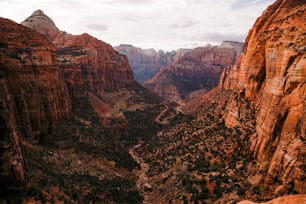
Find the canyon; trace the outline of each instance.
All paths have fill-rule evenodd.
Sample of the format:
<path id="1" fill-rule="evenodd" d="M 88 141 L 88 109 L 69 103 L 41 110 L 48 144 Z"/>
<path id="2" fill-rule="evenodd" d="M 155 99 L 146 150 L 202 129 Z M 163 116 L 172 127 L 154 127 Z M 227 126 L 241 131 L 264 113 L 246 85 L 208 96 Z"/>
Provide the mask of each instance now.
<path id="1" fill-rule="evenodd" d="M 193 49 L 180 48 L 175 51 L 167 52 L 160 50 L 158 52 L 153 49 L 143 49 L 135 47 L 131 45 L 121 45 L 114 47 L 114 49 L 127 56 L 136 80 L 149 90 L 158 95 L 173 101 L 191 98 L 198 95 L 196 92 L 201 90 L 200 95 L 210 90 L 217 85 L 222 72 L 226 67 L 234 65 L 237 59 L 242 52 L 244 43 L 239 42 L 225 41 L 218 46 L 214 46 L 208 45 L 204 47 L 200 47 Z"/>
<path id="2" fill-rule="evenodd" d="M 69 203 L 94 201 L 101 202 L 119 203 L 124 200 L 133 203 L 141 203 L 142 197 L 137 189 L 135 175 L 133 171 L 137 171 L 138 166 L 128 152 L 130 147 L 136 143 L 139 138 L 147 139 L 156 132 L 152 128 L 160 128 L 153 118 L 157 117 L 168 103 L 162 99 L 149 93 L 134 80 L 132 71 L 125 56 L 118 53 L 109 45 L 87 34 L 77 35 L 72 35 L 59 30 L 51 19 L 39 9 L 22 23 L 25 27 L 7 19 L 1 19 L 1 132 L 1 157 L 0 161 L 1 181 L 1 199 L 5 202 L 21 203 L 42 202 L 55 202 L 64 201 Z M 143 122 L 134 121 L 136 117 L 143 117 Z M 139 136 L 139 129 L 144 133 Z M 150 125 L 152 131 L 147 131 Z"/>
<path id="3" fill-rule="evenodd" d="M 305 168 L 306 154 L 306 78 L 305 21 L 306 1 L 277 0 L 262 13 L 249 32 L 244 44 L 225 40 L 220 46 L 207 46 L 187 51 L 156 54 L 153 50 L 144 50 L 127 45 L 123 45 L 115 51 L 112 46 L 88 34 L 72 35 L 58 29 L 53 21 L 40 10 L 35 11 L 32 15 L 20 24 L 0 17 L 0 131 L 0 178 L 1 182 L 0 201 L 4 203 L 239 203 L 304 203 L 306 198 Z M 153 68 L 155 76 L 142 84 L 160 95 L 156 95 L 136 82 L 130 64 L 132 56 L 140 71 Z M 184 102 L 179 104 L 164 98 Z M 150 67 L 143 66 L 148 59 Z M 128 58 L 124 54 L 135 53 Z M 187 86 L 188 80 L 195 83 Z"/>
<path id="4" fill-rule="evenodd" d="M 189 95 L 198 90 L 202 90 L 201 94 L 205 93 L 204 90 L 207 92 L 217 85 L 222 72 L 226 67 L 234 65 L 237 59 L 241 53 L 243 48 L 243 43 L 227 41 L 225 41 L 218 46 L 213 46 L 209 45 L 205 47 L 201 47 L 190 50 L 180 56 L 174 63 L 167 67 L 163 68 L 153 77 L 142 83 L 146 88 L 155 93 L 170 100 L 174 100 L 175 101 L 183 99 L 187 99 Z"/>
<path id="5" fill-rule="evenodd" d="M 193 201 L 203 197 L 202 192 L 207 192 L 221 198 L 209 202 L 229 202 L 241 193 L 247 196 L 253 194 L 251 198 L 266 201 L 271 195 L 278 196 L 294 193 L 305 194 L 305 80 L 305 29 L 302 25 L 305 21 L 305 2 L 300 2 L 288 0 L 283 1 L 279 0 L 265 10 L 262 16 L 258 18 L 248 35 L 242 56 L 238 60 L 235 66 L 226 68 L 222 74 L 217 88 L 199 97 L 188 101 L 183 109 L 184 113 L 190 113 L 196 118 L 192 121 L 187 121 L 161 133 L 159 138 L 159 145 L 153 153 L 142 156 L 156 162 L 167 161 L 163 168 L 154 170 L 153 174 L 165 179 L 164 195 L 160 195 L 160 200 L 170 199 L 175 202 L 179 200 Z M 230 167 L 232 165 L 243 164 L 249 156 L 257 161 L 251 166 Z M 185 186 L 186 182 L 190 184 L 182 194 L 177 194 L 167 191 L 168 186 L 174 186 L 177 192 Z M 194 162 L 197 157 L 207 162 L 197 168 Z M 221 165 L 217 174 L 216 174 L 211 157 L 215 158 L 216 165 Z M 200 185 L 205 177 L 205 183 L 211 186 L 208 190 Z M 186 173 L 182 170 L 185 162 L 189 175 L 186 181 Z M 247 158 L 243 158 L 233 155 L 238 151 Z M 230 145 L 234 152 L 226 150 L 226 144 Z M 239 159 L 228 164 L 229 157 Z M 236 195 L 229 192 L 228 188 L 236 190 Z M 247 183 L 239 182 L 244 177 Z M 236 174 L 241 174 L 239 178 L 234 178 Z M 214 149 L 215 146 L 221 146 L 221 149 Z M 176 173 L 171 174 L 170 169 Z M 214 120 L 216 124 L 211 124 Z M 230 130 L 230 134 L 225 132 Z M 224 201 L 225 196 L 228 200 Z"/>
<path id="6" fill-rule="evenodd" d="M 122 54 L 127 56 L 135 77 L 135 80 L 141 83 L 151 78 L 162 68 L 167 67 L 176 62 L 178 58 L 188 51 L 188 49 L 179 49 L 175 51 L 166 52 L 161 50 L 157 51 L 153 49 L 143 49 L 129 45 L 122 44 L 113 48 Z"/>

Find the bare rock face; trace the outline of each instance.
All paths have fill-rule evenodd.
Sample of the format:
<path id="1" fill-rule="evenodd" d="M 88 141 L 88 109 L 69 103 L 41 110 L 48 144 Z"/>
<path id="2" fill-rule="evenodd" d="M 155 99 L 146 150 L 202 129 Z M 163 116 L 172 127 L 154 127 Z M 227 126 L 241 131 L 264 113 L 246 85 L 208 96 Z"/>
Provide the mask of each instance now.
<path id="1" fill-rule="evenodd" d="M 62 69 L 69 88 L 71 89 L 73 96 L 77 97 L 82 96 L 86 96 L 88 92 L 101 96 L 105 91 L 109 91 L 123 89 L 128 85 L 132 84 L 134 80 L 132 71 L 129 66 L 128 59 L 124 56 L 113 50 L 111 46 L 87 34 L 77 35 L 78 36 L 66 35 L 56 38 L 54 42 L 57 48 L 58 59 L 61 63 Z"/>
<path id="2" fill-rule="evenodd" d="M 177 56 L 181 55 L 187 51 L 187 49 L 181 49 L 178 51 L 165 52 L 161 50 L 156 52 L 154 49 L 143 49 L 135 47 L 131 45 L 125 45 L 123 44 L 113 48 L 122 54 L 127 56 L 130 64 L 135 76 L 135 80 L 141 83 L 153 77 L 161 68 L 170 66 L 172 64 L 177 60 Z"/>
<path id="3" fill-rule="evenodd" d="M 54 30 L 58 30 L 52 20 L 40 11 L 36 11 L 21 24 L 36 30 L 47 37 L 54 43 L 56 49 L 57 58 L 60 63 L 64 79 L 67 83 L 69 90 L 74 98 L 86 97 L 87 99 L 89 93 L 100 95 L 107 91 L 122 89 L 129 85 L 133 84 L 134 80 L 133 74 L 128 62 L 128 59 L 123 55 L 117 52 L 108 44 L 89 35 L 90 34 L 74 35 L 59 31 L 53 38 L 49 34 Z M 41 27 L 51 28 L 51 30 L 38 29 Z"/>
<path id="4" fill-rule="evenodd" d="M 305 51 L 306 34 L 305 21 L 306 1 L 283 0 L 279 0 L 269 7 L 268 7 L 249 32 L 243 54 L 236 66 L 232 69 L 226 69 L 223 73 L 220 80 L 219 88 L 235 90 L 241 95 L 255 103 L 257 107 L 256 132 L 251 138 L 251 150 L 256 158 L 260 161 L 269 161 L 269 168 L 266 179 L 266 184 L 272 184 L 279 181 L 282 185 L 276 189 L 276 194 L 283 194 L 293 189 L 300 193 L 306 193 L 306 182 L 305 184 L 306 172 L 305 166 L 306 160 L 306 83 L 306 56 Z M 236 101 L 231 101 L 225 118 L 227 126 L 242 125 L 243 121 L 239 121 L 241 111 L 241 107 L 235 105 Z"/>
<path id="5" fill-rule="evenodd" d="M 25 163 L 21 149 L 21 138 L 27 138 L 33 140 L 39 140 L 49 133 L 60 121 L 71 117 L 71 108 L 70 99 L 66 85 L 61 79 L 59 75 L 59 67 L 55 59 L 55 47 L 45 37 L 30 29 L 17 24 L 9 20 L 1 18 L 0 23 L 0 109 L 1 134 L 0 141 L 0 154 L 1 179 L 6 179 L 10 177 L 22 182 L 24 178 Z"/>
<path id="6" fill-rule="evenodd" d="M 302 204 L 306 203 L 306 196 L 305 194 L 302 194 L 298 195 L 293 195 L 285 196 L 274 199 L 270 201 L 261 203 L 262 204 L 293 204 Z M 242 201 L 237 204 L 256 204 L 255 202 L 247 201 Z"/>
<path id="7" fill-rule="evenodd" d="M 34 13 L 21 23 L 23 25 L 27 27 L 31 27 L 33 29 L 44 35 L 51 41 L 53 41 L 60 32 L 59 30 L 54 23 L 51 18 L 50 18 L 46 15 L 40 10 L 36 10 Z"/>
<path id="8" fill-rule="evenodd" d="M 221 74 L 224 68 L 235 64 L 237 58 L 240 54 L 244 43 L 232 42 L 227 41 L 220 46 L 209 46 L 197 48 L 190 51 L 181 56 L 177 61 L 177 62 L 165 69 L 160 70 L 153 78 L 143 83 L 145 87 L 163 97 L 173 100 L 177 100 L 182 99 L 192 92 L 201 89 L 209 90 L 217 85 Z"/>

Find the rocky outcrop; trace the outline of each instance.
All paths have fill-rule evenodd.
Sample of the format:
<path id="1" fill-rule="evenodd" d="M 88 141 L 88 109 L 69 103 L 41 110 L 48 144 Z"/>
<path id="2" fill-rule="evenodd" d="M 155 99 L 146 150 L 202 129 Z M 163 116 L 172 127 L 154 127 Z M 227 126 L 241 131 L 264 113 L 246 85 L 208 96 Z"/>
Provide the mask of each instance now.
<path id="1" fill-rule="evenodd" d="M 267 160 L 269 167 L 265 182 L 271 185 L 279 181 L 282 185 L 275 190 L 278 196 L 293 190 L 300 193 L 306 193 L 306 182 L 305 184 L 306 172 L 305 166 L 306 160 L 306 86 L 306 52 L 305 48 L 306 36 L 305 19 L 306 1 L 283 0 L 279 0 L 269 7 L 268 7 L 249 32 L 243 54 L 236 66 L 232 69 L 227 69 L 224 71 L 220 81 L 219 88 L 235 90 L 242 97 L 246 98 L 257 105 L 256 130 L 256 134 L 251 136 L 251 150 L 255 158 L 262 162 Z M 244 121 L 240 120 L 241 107 L 237 106 L 237 101 L 231 101 L 225 118 L 227 126 L 243 125 Z M 233 100 L 239 100 L 239 96 L 237 98 Z"/>
<path id="2" fill-rule="evenodd" d="M 60 32 L 59 30 L 54 23 L 51 18 L 50 18 L 46 15 L 40 10 L 35 10 L 32 15 L 22 22 L 22 25 L 29 27 L 35 30 L 44 35 L 51 41 L 53 41 Z"/>
<path id="3" fill-rule="evenodd" d="M 24 176 L 25 162 L 23 158 L 21 143 L 21 139 L 25 138 L 38 141 L 51 132 L 57 125 L 60 121 L 70 118 L 71 114 L 71 109 L 70 98 L 65 84 L 61 79 L 59 75 L 59 68 L 55 58 L 55 47 L 45 37 L 30 29 L 17 24 L 9 20 L 1 18 L 0 23 L 0 108 L 1 133 L 0 142 L 0 157 L 1 179 L 6 179 L 11 177 L 19 181 L 24 181 Z"/>
<path id="4" fill-rule="evenodd" d="M 71 35 L 58 29 L 50 18 L 40 11 L 36 11 L 21 24 L 36 30 L 47 37 L 52 41 L 56 48 L 57 61 L 59 61 L 62 80 L 66 82 L 70 94 L 73 100 L 72 101 L 74 109 L 82 112 L 90 106 L 95 110 L 105 109 L 107 106 L 103 101 L 94 99 L 101 98 L 106 92 L 125 89 L 134 84 L 134 80 L 133 73 L 129 65 L 127 57 L 114 50 L 109 44 L 97 39 L 86 33 L 79 35 Z M 100 117 L 109 117 L 100 111 L 96 111 Z M 59 31 L 54 35 L 50 36 L 50 31 Z M 38 29 L 41 27 L 46 27 L 49 29 Z"/>
<path id="5" fill-rule="evenodd" d="M 197 48 L 182 55 L 177 61 L 177 62 L 165 69 L 160 70 L 153 78 L 143 83 L 145 87 L 163 97 L 173 100 L 177 100 L 182 99 L 192 92 L 201 89 L 209 90 L 217 85 L 221 74 L 224 68 L 228 66 L 234 65 L 238 56 L 240 55 L 243 45 L 243 43 L 225 41 L 219 46 L 209 46 Z"/>
<path id="6" fill-rule="evenodd" d="M 180 49 L 177 51 L 165 52 L 161 50 L 157 52 L 153 49 L 143 49 L 128 45 L 123 44 L 113 48 L 122 54 L 127 56 L 130 64 L 135 76 L 135 80 L 141 83 L 151 78 L 163 67 L 167 67 L 175 62 L 179 56 L 183 55 L 188 49 Z"/>
<path id="7" fill-rule="evenodd" d="M 302 204 L 306 203 L 306 195 L 304 194 L 300 194 L 302 195 L 293 195 L 285 196 L 274 199 L 270 201 L 261 203 L 262 204 L 293 204 Z M 256 203 L 249 201 L 242 201 L 237 204 L 256 204 Z"/>
<path id="8" fill-rule="evenodd" d="M 58 30 L 52 20 L 40 11 L 36 11 L 21 24 L 34 29 L 48 37 L 54 44 L 56 48 L 57 59 L 60 63 L 63 77 L 67 84 L 70 92 L 73 98 L 88 98 L 89 93 L 99 96 L 103 95 L 104 92 L 109 91 L 123 89 L 127 86 L 134 83 L 133 73 L 128 63 L 128 59 L 123 55 L 117 52 L 108 44 L 85 33 L 81 35 L 73 35 L 60 31 L 54 37 L 50 37 L 49 33 L 53 33 L 54 30 Z M 51 28 L 50 30 L 38 29 L 41 27 Z"/>

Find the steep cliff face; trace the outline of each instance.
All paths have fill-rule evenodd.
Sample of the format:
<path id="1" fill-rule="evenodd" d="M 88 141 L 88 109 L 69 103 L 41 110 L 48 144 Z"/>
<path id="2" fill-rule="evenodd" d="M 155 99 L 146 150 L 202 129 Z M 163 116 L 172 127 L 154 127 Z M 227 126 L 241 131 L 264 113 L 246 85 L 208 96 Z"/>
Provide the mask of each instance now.
<path id="1" fill-rule="evenodd" d="M 177 56 L 184 54 L 188 49 L 181 49 L 177 51 L 165 52 L 160 50 L 158 52 L 153 49 L 143 49 L 135 47 L 131 45 L 120 45 L 113 48 L 128 57 L 130 64 L 135 76 L 135 80 L 141 83 L 153 77 L 161 68 L 170 66 L 172 64 L 177 60 Z"/>
<path id="2" fill-rule="evenodd" d="M 106 91 L 122 89 L 129 85 L 133 84 L 134 80 L 132 71 L 125 56 L 118 53 L 108 44 L 89 35 L 90 34 L 74 35 L 59 31 L 56 27 L 53 21 L 41 11 L 36 11 L 21 24 L 36 30 L 46 36 L 54 43 L 56 50 L 57 58 L 61 65 L 63 76 L 73 97 L 78 98 L 88 97 L 88 92 L 101 96 Z M 42 27 L 47 29 L 39 29 Z M 55 35 L 55 31 L 58 31 Z M 50 33 L 53 34 L 51 37 Z"/>
<path id="3" fill-rule="evenodd" d="M 1 147 L 1 175 L 6 175 L 0 179 L 8 178 L 5 176 L 11 176 L 20 181 L 24 181 L 24 161 L 20 143 L 20 138 L 27 138 L 33 140 L 38 140 L 48 134 L 60 121 L 71 117 L 71 109 L 70 98 L 65 84 L 61 80 L 58 72 L 59 68 L 55 60 L 55 48 L 50 42 L 41 35 L 29 29 L 19 25 L 9 20 L 0 18 L 0 41 L 1 45 L 0 52 L 0 107 L 1 135 L 0 139 Z"/>
<path id="4" fill-rule="evenodd" d="M 276 189 L 277 194 L 287 192 L 293 189 L 300 193 L 306 193 L 306 185 L 305 181 L 306 173 L 305 165 L 306 159 L 306 97 L 306 52 L 305 48 L 306 36 L 305 20 L 306 4 L 305 0 L 300 1 L 288 0 L 279 0 L 269 7 L 268 7 L 249 32 L 243 54 L 236 66 L 232 69 L 227 69 L 224 71 L 220 81 L 219 87 L 225 89 L 231 89 L 240 93 L 240 94 L 257 105 L 256 132 L 251 138 L 251 150 L 256 158 L 260 161 L 268 161 L 269 165 L 269 169 L 266 178 L 266 184 L 272 184 L 279 181 L 283 184 Z M 227 126 L 242 125 L 243 121 L 239 121 L 240 117 L 241 107 L 237 106 L 237 101 L 232 100 L 229 104 L 228 112 L 224 115 Z"/>
<path id="5" fill-rule="evenodd" d="M 69 88 L 71 89 L 73 96 L 77 97 L 80 96 L 86 96 L 89 92 L 98 96 L 102 96 L 105 91 L 109 91 L 123 89 L 128 85 L 133 84 L 134 80 L 132 71 L 129 66 L 128 59 L 124 56 L 113 50 L 111 46 L 87 34 L 84 34 L 76 36 L 63 36 L 56 38 L 54 42 L 57 48 L 58 59 L 61 63 L 62 69 Z"/>
<path id="6" fill-rule="evenodd" d="M 163 97 L 173 100 L 177 100 L 185 98 L 191 92 L 201 89 L 209 90 L 218 84 L 219 78 L 224 68 L 234 64 L 242 49 L 244 43 L 232 42 L 227 41 L 219 46 L 210 46 L 197 48 L 184 54 L 177 62 L 165 69 L 163 69 L 152 78 L 144 83 L 145 87 Z"/>

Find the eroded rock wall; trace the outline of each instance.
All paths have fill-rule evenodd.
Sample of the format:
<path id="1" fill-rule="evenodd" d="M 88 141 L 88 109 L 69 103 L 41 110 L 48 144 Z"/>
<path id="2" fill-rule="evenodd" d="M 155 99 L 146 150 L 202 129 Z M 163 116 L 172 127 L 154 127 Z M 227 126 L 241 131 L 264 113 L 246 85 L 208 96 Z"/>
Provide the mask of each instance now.
<path id="1" fill-rule="evenodd" d="M 42 12 L 43 11 L 37 10 L 21 24 L 27 27 L 31 28 L 44 35 L 51 41 L 52 41 L 56 48 L 57 60 L 59 61 L 63 77 L 67 84 L 72 97 L 77 98 L 87 98 L 89 93 L 94 94 L 98 96 L 103 94 L 106 91 L 119 90 L 134 83 L 133 73 L 129 65 L 127 57 L 114 50 L 109 44 L 97 39 L 90 35 L 85 33 L 81 35 L 72 35 L 62 31 L 59 31 L 52 19 Z"/>
<path id="2" fill-rule="evenodd" d="M 217 85 L 222 71 L 228 66 L 234 65 L 241 52 L 244 43 L 226 41 L 219 46 L 209 46 L 196 48 L 184 54 L 172 65 L 160 70 L 153 78 L 143 83 L 145 87 L 159 95 L 172 100 L 178 100 L 186 98 L 192 92 L 202 89 L 208 91 Z"/>
<path id="3" fill-rule="evenodd" d="M 1 126 L 1 171 L 5 177 L 0 178 L 13 177 L 19 181 L 24 181 L 24 176 L 25 162 L 23 158 L 21 143 L 22 138 L 26 138 L 38 141 L 52 131 L 60 121 L 71 117 L 71 108 L 70 97 L 66 85 L 61 79 L 59 73 L 59 67 L 55 58 L 55 47 L 43 36 L 30 29 L 17 24 L 9 20 L 1 18 L 0 29 L 0 96 L 1 110 L 0 114 Z"/>
<path id="4" fill-rule="evenodd" d="M 306 150 L 306 61 L 306 52 L 305 48 L 306 36 L 305 20 L 306 12 L 306 1 L 284 0 L 278 0 L 274 4 L 267 8 L 249 32 L 246 42 L 243 54 L 234 68 L 225 70 L 221 77 L 219 88 L 235 90 L 239 96 L 240 95 L 250 100 L 255 103 L 257 108 L 256 129 L 256 134 L 251 136 L 251 150 L 254 156 L 259 161 L 269 161 L 269 168 L 266 179 L 266 184 L 271 184 L 277 182 L 281 182 L 282 186 L 275 190 L 280 193 L 289 191 L 293 189 L 301 194 L 306 192 L 305 174 Z M 237 102 L 231 100 L 227 113 L 224 115 L 227 126 L 243 125 L 243 121 L 239 121 L 239 115 L 241 107 L 236 106 Z"/>

